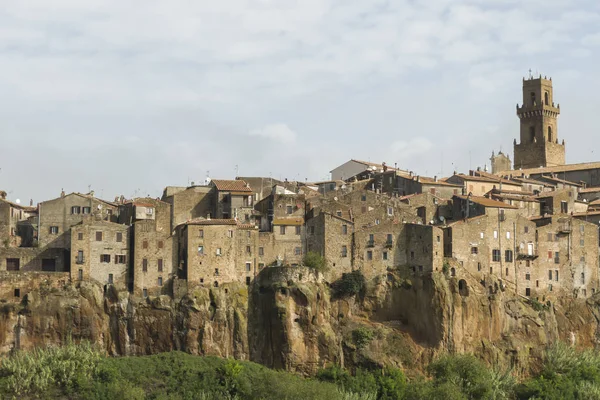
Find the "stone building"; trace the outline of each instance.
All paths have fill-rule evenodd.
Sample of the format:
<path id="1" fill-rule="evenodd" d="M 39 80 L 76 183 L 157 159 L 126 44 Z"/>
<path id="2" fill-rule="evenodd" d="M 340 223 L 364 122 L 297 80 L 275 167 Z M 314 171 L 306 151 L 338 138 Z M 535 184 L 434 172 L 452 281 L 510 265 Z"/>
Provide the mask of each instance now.
<path id="1" fill-rule="evenodd" d="M 326 260 L 330 269 L 328 273 L 328 277 L 336 277 L 353 270 L 354 260 L 353 235 L 354 231 L 354 223 L 350 220 L 339 215 L 324 211 L 319 213 L 314 217 L 308 219 L 306 223 L 307 239 L 307 251 L 315 252 L 323 256 Z"/>
<path id="2" fill-rule="evenodd" d="M 2 195 L 0 198 L 0 247 L 33 247 L 34 239 L 37 235 L 37 224 L 33 225 L 31 220 L 37 216 L 37 208 L 33 207 L 28 207 L 9 201 Z"/>
<path id="3" fill-rule="evenodd" d="M 528 217 L 539 216 L 541 211 L 540 202 L 534 195 L 532 192 L 521 191 L 505 190 L 494 189 L 485 195 L 485 196 L 494 200 L 503 202 L 509 205 L 518 207 L 521 211 L 521 215 Z"/>
<path id="4" fill-rule="evenodd" d="M 577 199 L 577 191 L 570 189 L 561 189 L 542 193 L 536 197 L 540 203 L 540 215 L 549 214 L 565 214 L 574 212 L 576 208 L 575 203 Z"/>
<path id="5" fill-rule="evenodd" d="M 173 188 L 167 188 L 163 193 L 162 200 L 171 205 L 171 229 L 187 221 L 198 218 L 207 218 L 214 214 L 215 201 L 214 198 L 214 188 L 211 186 L 196 186 L 195 185 L 185 188 L 180 188 L 176 190 Z"/>
<path id="6" fill-rule="evenodd" d="M 463 190 L 462 194 L 470 194 L 477 196 L 482 196 L 495 188 L 509 190 L 520 190 L 522 184 L 499 177 L 483 176 L 477 176 L 475 171 L 470 171 L 470 175 L 460 174 L 456 174 L 446 179 L 446 182 L 462 186 Z"/>
<path id="7" fill-rule="evenodd" d="M 70 231 L 71 227 L 80 223 L 85 219 L 94 216 L 99 216 L 100 219 L 112 222 L 116 222 L 118 217 L 118 206 L 114 203 L 99 199 L 93 196 L 93 193 L 89 194 L 72 193 L 67 195 L 63 192 L 59 198 L 39 203 L 38 208 L 39 227 L 38 238 L 38 242 L 40 247 L 69 249 L 71 244 Z"/>
<path id="8" fill-rule="evenodd" d="M 126 203 L 120 206 L 122 220 L 131 224 L 131 255 L 132 259 L 130 273 L 129 290 L 146 295 L 153 294 L 164 294 L 171 293 L 170 285 L 179 272 L 175 263 L 177 247 L 174 243 L 174 239 L 170 228 L 171 204 L 151 198 L 140 198 Z"/>
<path id="9" fill-rule="evenodd" d="M 522 187 L 521 190 L 525 192 L 530 192 L 536 195 L 546 191 L 551 191 L 557 188 L 553 184 L 546 182 L 529 178 L 530 177 L 511 177 L 513 182 L 521 183 Z"/>
<path id="10" fill-rule="evenodd" d="M 395 171 L 388 171 L 386 172 L 374 175 L 374 182 L 373 187 L 378 189 L 382 193 L 387 193 L 391 195 L 404 196 L 414 194 L 429 193 L 439 197 L 449 199 L 455 194 L 462 194 L 462 184 L 455 184 L 439 179 L 436 175 L 433 178 L 429 177 L 414 175 L 411 173 L 405 174 Z"/>
<path id="11" fill-rule="evenodd" d="M 501 151 L 496 155 L 493 151 L 490 159 L 492 172 L 494 174 L 498 173 L 502 171 L 511 170 L 512 164 L 509 156 Z"/>
<path id="12" fill-rule="evenodd" d="M 214 218 L 221 219 L 237 218 L 237 219 L 249 222 L 251 217 L 254 203 L 253 191 L 247 183 L 241 180 L 212 180 L 210 184 L 215 188 L 215 200 Z"/>
<path id="13" fill-rule="evenodd" d="M 557 119 L 560 112 L 560 107 L 554 104 L 552 80 L 541 77 L 537 78 L 523 79 L 523 102 L 521 106 L 517 106 L 517 115 L 520 120 L 520 143 L 514 142 L 514 169 L 565 165 L 565 144 L 558 141 Z"/>
<path id="14" fill-rule="evenodd" d="M 70 247 L 72 264 L 71 281 L 95 280 L 103 285 L 112 285 L 121 290 L 128 290 L 128 273 L 131 260 L 130 255 L 130 226 L 91 218 L 85 220 L 71 228 L 71 243 Z"/>
<path id="15" fill-rule="evenodd" d="M 305 196 L 287 191 L 281 193 L 277 193 L 274 186 L 273 193 L 265 197 L 255 205 L 255 209 L 261 216 L 257 217 L 258 225 L 261 231 L 273 231 L 273 225 L 275 220 L 279 220 L 287 218 L 301 218 L 303 221 L 305 214 Z"/>
<path id="16" fill-rule="evenodd" d="M 532 271 L 531 293 L 537 297 L 544 296 L 548 297 L 561 295 L 588 298 L 598 290 L 598 239 L 598 226 L 592 223 L 576 219 L 569 215 L 556 216 L 542 217 L 535 219 L 537 227 L 537 241 L 539 249 L 539 256 L 537 260 L 537 272 Z"/>

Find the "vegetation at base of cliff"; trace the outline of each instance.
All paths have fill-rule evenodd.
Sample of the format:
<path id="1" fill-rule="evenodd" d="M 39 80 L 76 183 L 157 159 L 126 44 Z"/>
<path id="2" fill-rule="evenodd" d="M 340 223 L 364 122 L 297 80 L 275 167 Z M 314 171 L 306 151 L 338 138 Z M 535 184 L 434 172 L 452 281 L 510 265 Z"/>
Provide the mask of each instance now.
<path id="1" fill-rule="evenodd" d="M 360 294 L 365 290 L 366 286 L 366 281 L 364 276 L 360 270 L 356 270 L 349 273 L 343 273 L 341 278 L 336 281 L 332 283 L 333 295 L 337 298 L 349 297 Z"/>
<path id="2" fill-rule="evenodd" d="M 102 356 L 98 349 L 88 344 L 60 347 L 54 347 L 28 352 L 17 352 L 2 361 L 0 368 L 0 399 L 45 399 L 64 398 L 80 400 L 105 399 L 125 400 L 160 399 L 201 399 L 266 399 L 391 400 L 410 400 L 425 399 L 455 400 L 600 399 L 600 355 L 593 350 L 579 351 L 564 344 L 559 344 L 549 349 L 538 374 L 519 383 L 508 371 L 499 371 L 489 367 L 472 355 L 446 355 L 432 362 L 426 370 L 428 376 L 409 379 L 401 369 L 388 367 L 376 370 L 356 369 L 353 374 L 336 366 L 321 369 L 314 379 L 306 379 L 290 373 L 271 370 L 257 364 L 213 357 L 198 357 L 179 352 L 165 353 L 151 356 L 111 358 Z"/>
<path id="3" fill-rule="evenodd" d="M 327 271 L 328 269 L 327 263 L 325 258 L 317 252 L 309 251 L 303 259 L 303 265 L 310 268 L 322 273 Z"/>

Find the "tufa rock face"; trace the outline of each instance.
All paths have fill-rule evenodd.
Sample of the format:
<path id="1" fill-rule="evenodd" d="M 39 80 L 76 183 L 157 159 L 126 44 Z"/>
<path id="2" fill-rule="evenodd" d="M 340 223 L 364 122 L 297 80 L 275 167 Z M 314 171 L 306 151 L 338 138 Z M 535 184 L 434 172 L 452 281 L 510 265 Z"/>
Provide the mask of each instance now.
<path id="1" fill-rule="evenodd" d="M 346 367 L 379 367 L 388 365 L 419 369 L 439 354 L 447 352 L 473 353 L 490 362 L 511 367 L 526 374 L 537 364 L 546 345 L 562 340 L 581 346 L 592 346 L 597 343 L 600 314 L 600 296 L 587 301 L 573 300 L 548 305 L 530 301 L 505 290 L 496 282 L 459 281 L 439 273 L 402 279 L 393 271 L 373 279 L 359 295 L 345 298 L 333 298 L 328 282 L 308 269 L 272 267 L 264 270 L 251 286 L 232 284 L 214 288 L 195 288 L 177 300 L 164 296 L 143 299 L 88 283 L 57 290 L 31 292 L 18 304 L 5 303 L 0 309 L 0 352 L 5 354 L 15 348 L 24 349 L 73 341 L 87 340 L 102 346 L 109 355 L 143 355 L 174 350 L 200 355 L 210 355 L 255 361 L 270 367 L 310 374 L 329 364 L 339 364 Z M 489 286 L 499 288 L 490 295 Z"/>

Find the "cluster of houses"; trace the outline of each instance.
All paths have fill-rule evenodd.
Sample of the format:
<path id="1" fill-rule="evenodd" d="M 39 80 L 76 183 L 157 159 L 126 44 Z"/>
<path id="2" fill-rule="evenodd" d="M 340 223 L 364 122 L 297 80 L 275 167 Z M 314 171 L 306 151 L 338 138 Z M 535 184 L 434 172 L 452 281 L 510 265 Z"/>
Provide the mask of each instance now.
<path id="1" fill-rule="evenodd" d="M 313 183 L 280 181 L 259 177 L 238 177 L 232 180 L 206 180 L 204 184 L 165 188 L 162 197 L 102 200 L 92 193 L 61 193 L 58 198 L 26 206 L 9 201 L 5 192 L 0 191 L 0 299 L 17 301 L 29 291 L 44 285 L 50 289 L 87 280 L 142 296 L 162 294 L 176 295 L 198 286 L 226 289 L 228 283 L 250 284 L 263 269 L 275 266 L 299 266 L 309 251 L 323 255 L 329 268 L 324 277 L 331 282 L 347 272 L 359 270 L 368 278 L 389 278 L 393 272 L 407 277 L 442 272 L 459 281 L 462 294 L 468 295 L 467 281 L 480 283 L 479 289 L 492 294 L 499 290 L 510 290 L 519 295 L 541 299 L 560 295 L 586 299 L 599 290 L 600 163 L 564 164 L 564 142 L 558 143 L 556 119 L 561 108 L 553 103 L 552 80 L 531 77 L 523 80 L 523 105 L 516 108 L 521 123 L 520 144 L 515 143 L 514 167 L 505 153 L 491 154 L 491 172 L 479 169 L 443 178 L 421 176 L 396 167 L 352 159 L 331 171 L 331 181 Z"/>

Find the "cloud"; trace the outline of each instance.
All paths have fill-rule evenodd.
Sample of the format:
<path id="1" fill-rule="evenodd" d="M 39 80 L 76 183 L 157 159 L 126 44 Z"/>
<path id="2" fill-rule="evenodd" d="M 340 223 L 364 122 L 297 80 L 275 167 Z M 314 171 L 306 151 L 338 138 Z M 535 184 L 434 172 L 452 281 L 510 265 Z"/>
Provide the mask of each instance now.
<path id="1" fill-rule="evenodd" d="M 296 133 L 289 128 L 286 124 L 278 123 L 267 125 L 261 128 L 250 130 L 249 133 L 250 136 L 258 136 L 263 138 L 272 140 L 277 142 L 286 143 L 291 143 L 295 142 L 297 137 Z"/>
<path id="2" fill-rule="evenodd" d="M 337 164 L 353 157 L 401 162 L 403 169 L 441 170 L 439 154 L 444 148 L 446 166 L 473 157 L 473 163 L 485 163 L 494 145 L 509 148 L 519 129 L 513 106 L 520 101 L 520 80 L 530 68 L 552 76 L 563 111 L 559 133 L 569 132 L 568 143 L 585 142 L 589 148 L 599 144 L 584 136 L 595 123 L 592 113 L 585 113 L 582 104 L 593 104 L 600 87 L 594 68 L 600 61 L 597 51 L 600 2 L 580 0 L 575 10 L 570 0 L 315 0 L 145 1 L 143 5 L 115 0 L 29 0 L 9 2 L 0 9 L 0 168 L 0 189 L 11 189 L 21 197 L 42 198 L 64 186 L 81 186 L 100 181 L 106 192 L 117 194 L 142 186 L 159 193 L 163 185 L 202 179 L 209 169 L 212 177 L 232 177 L 237 164 L 241 173 L 319 179 Z M 256 157 L 266 148 L 271 157 Z M 488 126 L 500 127 L 489 134 Z M 22 163 L 25 152 L 31 161 Z"/>

